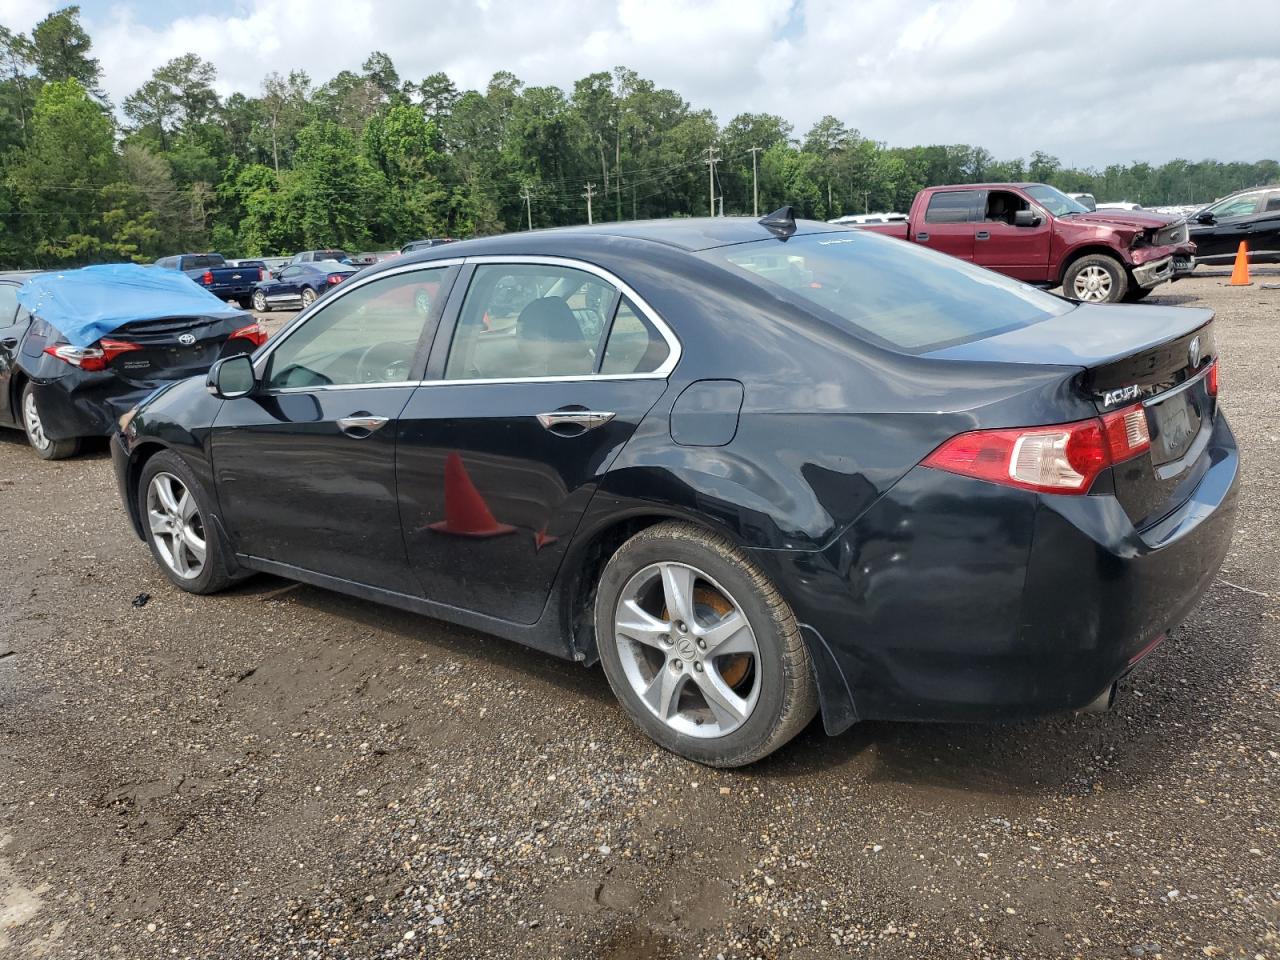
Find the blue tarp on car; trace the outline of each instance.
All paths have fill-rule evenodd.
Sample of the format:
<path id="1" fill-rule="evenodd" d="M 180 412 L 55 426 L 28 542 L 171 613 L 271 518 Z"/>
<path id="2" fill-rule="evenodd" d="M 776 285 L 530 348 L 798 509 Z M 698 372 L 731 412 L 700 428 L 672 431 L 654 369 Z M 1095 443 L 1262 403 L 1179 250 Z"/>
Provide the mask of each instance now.
<path id="1" fill-rule="evenodd" d="M 44 273 L 30 279 L 19 288 L 16 299 L 26 310 L 58 329 L 72 346 L 87 347 L 128 322 L 175 317 L 219 317 L 244 314 L 241 309 L 228 304 L 207 291 L 181 272 L 129 264 L 110 264 L 65 271 Z"/>

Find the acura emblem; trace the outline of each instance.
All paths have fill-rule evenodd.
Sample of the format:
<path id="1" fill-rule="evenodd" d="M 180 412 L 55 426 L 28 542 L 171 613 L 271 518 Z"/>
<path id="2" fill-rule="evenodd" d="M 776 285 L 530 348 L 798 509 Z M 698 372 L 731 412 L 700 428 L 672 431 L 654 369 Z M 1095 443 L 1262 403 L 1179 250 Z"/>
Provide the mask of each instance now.
<path id="1" fill-rule="evenodd" d="M 1189 359 L 1191 367 L 1197 367 L 1201 359 L 1201 341 L 1198 335 L 1191 340 L 1189 347 Z"/>
<path id="2" fill-rule="evenodd" d="M 194 345 L 196 341 L 196 337 L 191 333 L 184 333 L 177 338 L 179 343 L 186 346 Z"/>

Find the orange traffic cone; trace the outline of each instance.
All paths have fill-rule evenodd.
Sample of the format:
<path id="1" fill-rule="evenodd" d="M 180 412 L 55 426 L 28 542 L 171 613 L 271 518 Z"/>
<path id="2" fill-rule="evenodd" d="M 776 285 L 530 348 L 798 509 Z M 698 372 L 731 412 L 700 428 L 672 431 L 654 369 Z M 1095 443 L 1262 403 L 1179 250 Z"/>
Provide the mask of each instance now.
<path id="1" fill-rule="evenodd" d="M 515 526 L 498 523 L 469 477 L 458 452 L 451 452 L 447 457 L 445 469 L 445 506 L 446 520 L 429 524 L 429 529 L 436 532 L 469 537 L 491 537 L 515 532 Z"/>
<path id="2" fill-rule="evenodd" d="M 1249 274 L 1249 266 L 1247 244 L 1243 239 L 1239 245 L 1229 285 L 1234 286 L 1245 286 L 1252 285 Z"/>

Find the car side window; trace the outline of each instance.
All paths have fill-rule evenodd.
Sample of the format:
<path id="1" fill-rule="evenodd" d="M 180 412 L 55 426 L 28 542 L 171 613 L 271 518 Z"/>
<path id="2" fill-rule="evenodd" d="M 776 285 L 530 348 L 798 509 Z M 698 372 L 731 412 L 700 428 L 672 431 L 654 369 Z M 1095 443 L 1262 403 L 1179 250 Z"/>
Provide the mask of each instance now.
<path id="1" fill-rule="evenodd" d="M 1267 196 L 1264 212 L 1271 213 L 1276 212 L 1280 212 L 1280 191 Z"/>
<path id="2" fill-rule="evenodd" d="M 650 373 L 658 369 L 670 354 L 670 346 L 652 323 L 627 297 L 623 296 L 620 301 L 608 337 L 599 373 L 606 375 L 624 375 Z"/>
<path id="3" fill-rule="evenodd" d="M 1030 209 L 1029 203 L 1018 195 L 1008 191 L 994 190 L 988 192 L 985 205 L 984 220 L 990 222 L 1001 222 L 1013 226 L 1016 212 Z"/>
<path id="4" fill-rule="evenodd" d="M 975 208 L 978 195 L 976 191 L 945 191 L 932 194 L 926 211 L 925 220 L 929 223 L 961 223 L 975 221 Z"/>
<path id="5" fill-rule="evenodd" d="M 296 279 L 302 272 L 301 268 L 294 266 L 289 266 L 282 271 L 280 277 L 282 279 Z"/>
<path id="6" fill-rule="evenodd" d="M 265 381 L 268 389 L 318 387 L 401 382 L 409 380 L 422 332 L 450 268 L 438 268 L 394 274 L 365 283 L 328 301 L 272 352 Z"/>
<path id="7" fill-rule="evenodd" d="M 18 309 L 17 295 L 17 286 L 10 284 L 0 284 L 0 327 L 13 326 Z"/>
<path id="8" fill-rule="evenodd" d="M 446 366 L 444 379 L 517 379 L 554 376 L 588 376 L 595 370 L 608 318 L 618 295 L 615 287 L 591 273 L 564 266 L 532 264 L 480 264 L 475 269 L 460 311 Z"/>
<path id="9" fill-rule="evenodd" d="M 1210 212 L 1219 219 L 1254 215 L 1258 210 L 1261 195 L 1254 194 L 1235 198 L 1229 198 L 1209 208 Z"/>

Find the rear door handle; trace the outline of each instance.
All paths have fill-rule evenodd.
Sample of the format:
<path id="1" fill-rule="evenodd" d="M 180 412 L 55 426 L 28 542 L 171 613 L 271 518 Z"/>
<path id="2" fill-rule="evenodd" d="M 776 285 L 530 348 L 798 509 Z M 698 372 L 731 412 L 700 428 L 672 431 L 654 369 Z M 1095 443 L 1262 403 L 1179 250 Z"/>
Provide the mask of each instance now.
<path id="1" fill-rule="evenodd" d="M 989 231 L 985 230 L 979 230 L 975 236 L 976 240 L 988 240 L 990 236 Z"/>
<path id="2" fill-rule="evenodd" d="M 350 436 L 357 439 L 364 439 L 382 427 L 389 421 L 388 417 L 371 415 L 363 412 L 359 412 L 350 416 L 338 419 L 337 424 L 341 431 Z"/>
<path id="3" fill-rule="evenodd" d="M 576 436 L 606 424 L 615 417 L 615 413 L 577 409 L 571 410 L 559 410 L 547 413 L 538 414 L 537 419 L 542 426 L 549 431 L 560 436 Z"/>

